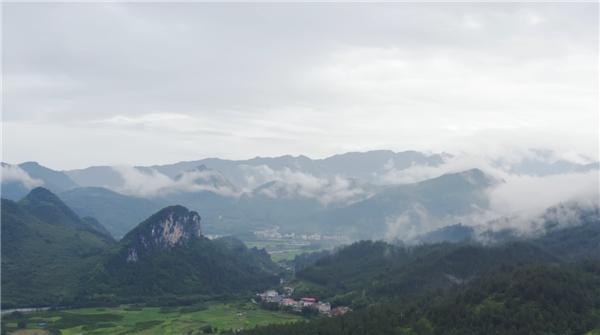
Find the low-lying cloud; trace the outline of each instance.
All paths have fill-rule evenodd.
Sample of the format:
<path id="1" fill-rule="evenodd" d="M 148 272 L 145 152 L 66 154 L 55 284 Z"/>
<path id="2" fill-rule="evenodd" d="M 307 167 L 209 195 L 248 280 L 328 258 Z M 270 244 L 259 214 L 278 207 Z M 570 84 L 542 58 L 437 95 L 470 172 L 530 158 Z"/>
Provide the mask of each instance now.
<path id="1" fill-rule="evenodd" d="M 124 181 L 123 185 L 117 190 L 121 193 L 131 195 L 143 197 L 162 197 L 177 193 L 184 193 L 206 191 L 225 196 L 236 197 L 242 194 L 230 184 L 226 183 L 225 180 L 221 174 L 212 170 L 196 170 L 185 172 L 180 175 L 176 178 L 172 178 L 157 171 L 152 169 L 139 169 L 134 167 L 124 166 L 113 167 L 122 177 Z"/>
<path id="2" fill-rule="evenodd" d="M 300 197 L 317 199 L 323 205 L 337 204 L 341 203 L 345 204 L 363 199 L 371 195 L 367 187 L 355 180 L 336 176 L 329 178 L 322 178 L 306 173 L 300 171 L 292 170 L 286 167 L 280 170 L 275 170 L 265 165 L 255 166 L 250 166 L 246 165 L 241 167 L 245 174 L 246 183 L 251 190 L 269 182 L 275 182 L 271 187 L 258 190 L 260 193 L 273 198 L 280 196 L 291 197 L 299 196 Z"/>
<path id="3" fill-rule="evenodd" d="M 27 189 L 31 189 L 40 186 L 44 184 L 42 180 L 37 179 L 33 178 L 24 170 L 18 166 L 14 165 L 6 164 L 2 164 L 1 171 L 1 176 L 2 182 L 10 183 L 15 182 L 23 184 Z"/>
<path id="4" fill-rule="evenodd" d="M 304 198 L 315 199 L 325 206 L 333 204 L 346 204 L 364 199 L 372 194 L 366 185 L 355 180 L 336 176 L 329 178 L 320 178 L 311 174 L 286 168 L 275 170 L 265 165 L 254 166 L 242 165 L 240 167 L 244 176 L 244 187 L 236 187 L 220 173 L 214 170 L 191 170 L 172 178 L 153 169 L 143 169 L 127 166 L 113 167 L 123 179 L 123 184 L 116 190 L 124 194 L 142 197 L 162 197 L 177 193 L 185 193 L 205 191 L 228 197 L 238 197 L 244 194 L 258 194 L 273 198 Z"/>
<path id="5" fill-rule="evenodd" d="M 483 161 L 480 167 L 499 181 L 487 188 L 485 192 L 490 204 L 487 208 L 474 207 L 472 212 L 465 216 L 449 216 L 440 218 L 430 215 L 423 207 L 417 207 L 408 214 L 387 218 L 385 238 L 390 240 L 399 239 L 407 241 L 414 239 L 417 235 L 446 226 L 460 223 L 474 227 L 478 231 L 511 229 L 521 234 L 530 234 L 538 232 L 543 228 L 545 223 L 551 221 L 558 226 L 566 226 L 579 223 L 581 210 L 597 210 L 600 205 L 600 177 L 598 168 L 587 172 L 569 173 L 545 176 L 533 176 L 512 174 Z M 410 168 L 403 172 L 399 171 L 397 176 L 401 173 L 405 173 L 394 181 L 398 182 L 418 181 L 452 171 L 463 166 L 464 160 L 437 167 Z"/>
<path id="6" fill-rule="evenodd" d="M 589 204 L 598 204 L 599 196 L 599 175 L 597 170 L 584 173 L 576 173 L 543 177 L 533 176 L 516 176 L 512 175 L 504 177 L 506 181 L 489 190 L 490 205 L 491 209 L 499 213 L 511 213 L 515 215 L 530 217 L 540 214 L 549 207 L 556 205 L 562 202 L 573 202 Z"/>

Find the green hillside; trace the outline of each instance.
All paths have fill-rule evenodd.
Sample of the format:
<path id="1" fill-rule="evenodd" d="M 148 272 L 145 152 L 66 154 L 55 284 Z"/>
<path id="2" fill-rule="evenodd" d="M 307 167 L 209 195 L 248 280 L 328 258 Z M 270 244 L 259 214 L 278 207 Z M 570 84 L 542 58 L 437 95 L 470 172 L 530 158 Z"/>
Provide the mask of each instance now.
<path id="1" fill-rule="evenodd" d="M 272 325 L 240 333 L 247 335 L 269 335 L 273 334 L 304 335 L 314 334 L 325 335 L 387 335 L 391 334 L 406 335 L 424 335 L 508 334 L 520 335 L 541 334 L 582 334 L 600 328 L 600 261 L 573 265 L 526 265 L 501 267 L 486 273 L 472 282 L 444 294 L 440 293 L 415 300 L 409 303 L 398 301 L 374 304 L 341 317 L 320 319 L 309 322 L 302 322 L 291 325 Z"/>
<path id="2" fill-rule="evenodd" d="M 405 247 L 379 242 L 362 241 L 344 248 L 333 254 L 321 258 L 297 271 L 295 284 L 297 296 L 312 295 L 336 305 L 351 305 L 356 311 L 339 318 L 326 318 L 288 326 L 270 326 L 247 332 L 243 334 L 317 334 L 324 335 L 347 334 L 551 334 L 583 334 L 600 328 L 600 261 L 598 257 L 600 222 L 596 216 L 588 215 L 580 225 L 554 230 L 538 238 L 489 246 L 473 243 L 447 243 Z"/>
<path id="3" fill-rule="evenodd" d="M 103 232 L 101 228 L 87 220 L 81 219 L 60 201 L 54 194 L 43 188 L 35 188 L 25 198 L 18 202 L 2 199 L 2 307 L 52 305 L 65 303 L 74 296 L 81 274 L 98 262 L 100 255 L 115 243 L 110 236 Z"/>
<path id="4" fill-rule="evenodd" d="M 299 295 L 306 294 L 329 298 L 342 304 L 352 304 L 360 306 L 383 299 L 394 298 L 411 299 L 424 293 L 447 288 L 458 283 L 470 281 L 482 272 L 502 264 L 547 263 L 556 261 L 557 258 L 535 245 L 517 242 L 499 246 L 489 247 L 473 243 L 448 243 L 427 245 L 409 248 L 379 242 L 363 241 L 349 246 L 330 256 L 320 259 L 313 265 L 297 272 L 296 277 L 300 284 Z"/>
<path id="5" fill-rule="evenodd" d="M 60 196 L 68 206 L 81 216 L 90 216 L 99 220 L 114 237 L 121 238 L 138 223 L 142 221 L 162 207 L 161 206 L 147 199 L 124 195 L 118 193 L 101 187 L 84 187 L 77 188 L 61 193 Z"/>
<path id="6" fill-rule="evenodd" d="M 2 308 L 42 306 L 71 306 L 109 304 L 142 300 L 151 304 L 165 304 L 255 292 L 278 283 L 277 273 L 281 270 L 263 249 L 248 248 L 240 241 L 233 238 L 210 240 L 201 235 L 200 215 L 181 206 L 172 206 L 159 211 L 141 223 L 117 243 L 94 218 L 80 218 L 55 195 L 46 189 L 36 188 L 20 201 L 2 200 Z"/>
<path id="7" fill-rule="evenodd" d="M 156 213 L 129 232 L 91 272 L 84 283 L 83 299 L 99 300 L 105 302 L 118 302 L 148 300 L 165 302 L 169 299 L 201 297 L 253 292 L 276 284 L 278 280 L 276 273 L 279 269 L 264 250 L 246 248 L 244 244 L 232 238 L 214 240 L 210 240 L 200 234 L 200 218 L 198 214 L 181 206 L 170 206 Z"/>

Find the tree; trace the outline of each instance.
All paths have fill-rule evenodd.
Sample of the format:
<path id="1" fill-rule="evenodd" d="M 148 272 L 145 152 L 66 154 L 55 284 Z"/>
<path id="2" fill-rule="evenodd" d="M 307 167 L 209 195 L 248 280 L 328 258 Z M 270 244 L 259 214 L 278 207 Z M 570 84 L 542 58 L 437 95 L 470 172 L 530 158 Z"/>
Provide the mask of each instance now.
<path id="1" fill-rule="evenodd" d="M 428 319 L 424 318 L 420 318 L 417 322 L 415 326 L 415 330 L 418 335 L 432 335 L 434 332 L 433 327 Z"/>

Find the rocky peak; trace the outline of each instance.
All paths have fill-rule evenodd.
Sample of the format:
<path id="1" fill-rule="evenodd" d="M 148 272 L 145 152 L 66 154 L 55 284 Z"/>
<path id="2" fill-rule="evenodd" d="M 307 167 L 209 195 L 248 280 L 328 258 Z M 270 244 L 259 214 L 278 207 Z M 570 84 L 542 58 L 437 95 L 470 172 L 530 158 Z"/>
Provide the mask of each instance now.
<path id="1" fill-rule="evenodd" d="M 127 245 L 128 249 L 126 259 L 128 262 L 133 261 L 137 261 L 139 255 L 148 250 L 157 249 L 169 249 L 184 244 L 188 241 L 201 235 L 201 230 L 200 223 L 201 219 L 198 213 L 194 211 L 190 211 L 186 208 L 182 206 L 171 206 L 161 210 L 146 220 L 124 237 L 123 242 Z"/>

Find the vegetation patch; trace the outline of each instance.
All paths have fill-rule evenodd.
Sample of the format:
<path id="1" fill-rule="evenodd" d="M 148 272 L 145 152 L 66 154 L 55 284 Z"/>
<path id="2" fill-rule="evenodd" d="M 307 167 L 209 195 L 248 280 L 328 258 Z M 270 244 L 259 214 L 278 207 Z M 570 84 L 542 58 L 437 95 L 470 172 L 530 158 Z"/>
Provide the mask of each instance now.
<path id="1" fill-rule="evenodd" d="M 63 311 L 50 311 L 21 314 L 9 316 L 10 322 L 4 320 L 8 334 L 28 335 L 37 334 L 44 335 L 57 334 L 66 335 L 85 334 L 89 335 L 142 334 L 155 335 L 170 334 L 219 334 L 233 330 L 250 329 L 260 325 L 288 323 L 303 319 L 299 316 L 277 311 L 269 311 L 261 309 L 257 306 L 246 302 L 237 301 L 226 303 L 208 303 L 186 306 L 151 307 L 133 306 L 123 306 L 111 308 L 86 308 Z M 29 329 L 37 326 L 42 320 L 45 324 L 46 329 Z M 17 324 L 20 320 L 27 325 L 27 329 L 18 329 Z"/>

